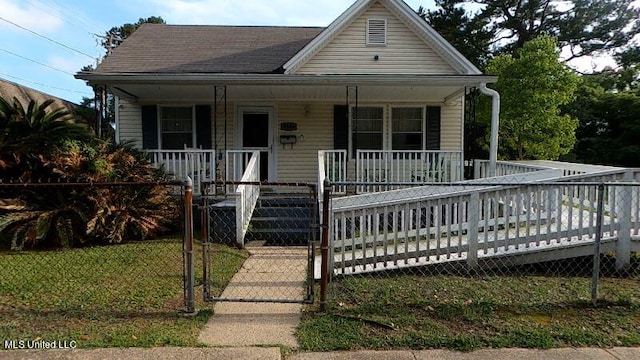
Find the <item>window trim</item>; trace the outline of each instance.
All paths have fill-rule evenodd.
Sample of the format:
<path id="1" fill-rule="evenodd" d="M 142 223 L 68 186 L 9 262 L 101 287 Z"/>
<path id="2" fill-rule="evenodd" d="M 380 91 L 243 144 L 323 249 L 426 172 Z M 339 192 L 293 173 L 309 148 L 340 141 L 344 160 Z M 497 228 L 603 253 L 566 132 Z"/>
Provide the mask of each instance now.
<path id="1" fill-rule="evenodd" d="M 163 108 L 191 108 L 192 126 L 192 144 L 191 148 L 197 146 L 196 127 L 196 105 L 192 104 L 158 104 L 157 109 L 158 145 L 158 150 L 183 150 L 185 149 L 164 149 L 162 141 L 163 130 L 162 129 L 162 112 Z"/>
<path id="2" fill-rule="evenodd" d="M 366 22 L 365 44 L 368 46 L 374 46 L 383 47 L 388 45 L 388 22 L 386 18 L 366 18 Z M 371 42 L 371 33 L 370 29 L 372 21 L 379 21 L 383 22 L 384 30 L 384 42 L 382 43 L 375 42 Z"/>
<path id="3" fill-rule="evenodd" d="M 394 150 L 393 137 L 394 133 L 393 128 L 393 109 L 403 108 L 420 109 L 422 114 L 421 125 L 422 142 L 421 151 L 426 150 L 427 130 L 426 132 L 426 110 L 428 105 L 408 105 L 410 104 L 402 105 L 395 105 L 391 104 L 389 107 L 389 150 L 396 151 Z M 404 150 L 396 150 L 399 151 L 406 151 Z"/>

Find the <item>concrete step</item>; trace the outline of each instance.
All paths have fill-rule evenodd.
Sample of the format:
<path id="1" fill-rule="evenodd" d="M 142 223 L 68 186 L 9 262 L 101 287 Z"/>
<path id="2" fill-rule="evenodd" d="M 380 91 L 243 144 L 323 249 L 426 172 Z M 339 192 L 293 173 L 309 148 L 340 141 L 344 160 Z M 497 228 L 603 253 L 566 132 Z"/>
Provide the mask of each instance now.
<path id="1" fill-rule="evenodd" d="M 294 229 L 303 229 L 308 230 L 311 225 L 310 219 L 306 218 L 301 218 L 289 217 L 285 218 L 281 217 L 253 217 L 251 223 L 251 227 L 256 230 L 269 229 L 279 229 L 283 230 Z"/>
<path id="2" fill-rule="evenodd" d="M 262 218 L 266 217 L 289 218 L 307 218 L 311 216 L 311 211 L 309 208 L 301 207 L 256 207 L 253 214 L 254 217 Z"/>

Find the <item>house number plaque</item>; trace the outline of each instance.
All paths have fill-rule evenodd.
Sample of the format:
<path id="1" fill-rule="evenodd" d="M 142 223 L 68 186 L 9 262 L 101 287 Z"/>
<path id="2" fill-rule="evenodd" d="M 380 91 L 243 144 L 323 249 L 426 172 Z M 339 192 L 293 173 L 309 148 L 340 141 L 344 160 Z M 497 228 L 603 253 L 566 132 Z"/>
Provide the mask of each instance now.
<path id="1" fill-rule="evenodd" d="M 280 124 L 280 130 L 283 131 L 297 131 L 298 125 L 297 127 L 297 123 L 291 122 L 284 122 Z"/>

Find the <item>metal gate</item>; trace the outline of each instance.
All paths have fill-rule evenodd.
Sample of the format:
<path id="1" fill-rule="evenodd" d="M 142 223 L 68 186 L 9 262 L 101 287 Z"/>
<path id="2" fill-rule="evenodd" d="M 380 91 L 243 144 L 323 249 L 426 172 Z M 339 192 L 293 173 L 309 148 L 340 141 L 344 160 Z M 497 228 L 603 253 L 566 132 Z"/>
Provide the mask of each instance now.
<path id="1" fill-rule="evenodd" d="M 319 237 L 318 228 L 318 206 L 316 185 L 304 183 L 233 182 L 219 183 L 203 183 L 200 204 L 201 215 L 203 284 L 205 301 L 301 303 L 313 303 L 316 242 Z M 228 247 L 242 248 L 246 257 L 239 269 L 231 268 L 224 261 Z"/>

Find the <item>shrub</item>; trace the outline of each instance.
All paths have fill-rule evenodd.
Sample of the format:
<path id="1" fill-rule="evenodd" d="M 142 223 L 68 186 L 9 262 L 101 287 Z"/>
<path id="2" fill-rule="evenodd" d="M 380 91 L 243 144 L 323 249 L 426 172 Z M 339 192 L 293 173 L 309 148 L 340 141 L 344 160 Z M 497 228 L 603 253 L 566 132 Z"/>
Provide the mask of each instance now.
<path id="1" fill-rule="evenodd" d="M 119 243 L 128 240 L 151 238 L 173 229 L 175 221 L 179 218 L 179 206 L 167 187 L 154 185 L 107 187 L 73 187 L 0 189 L 0 237 L 6 246 L 16 249 L 39 247 L 63 247 L 99 244 Z M 39 105 L 32 100 L 25 111 L 16 99 L 12 107 L 4 100 L 0 101 L 0 138 L 0 171 L 0 180 L 5 181 L 18 179 L 23 182 L 51 181 L 56 182 L 156 182 L 166 180 L 166 174 L 152 166 L 145 154 L 128 144 L 115 144 L 89 136 L 82 126 L 74 124 L 68 114 L 58 110 L 50 112 L 45 111 L 50 102 Z M 34 139 L 48 137 L 46 145 L 32 143 L 23 138 Z M 45 126 L 46 122 L 55 123 L 55 127 Z M 29 122 L 29 127 L 25 126 L 22 122 Z"/>

